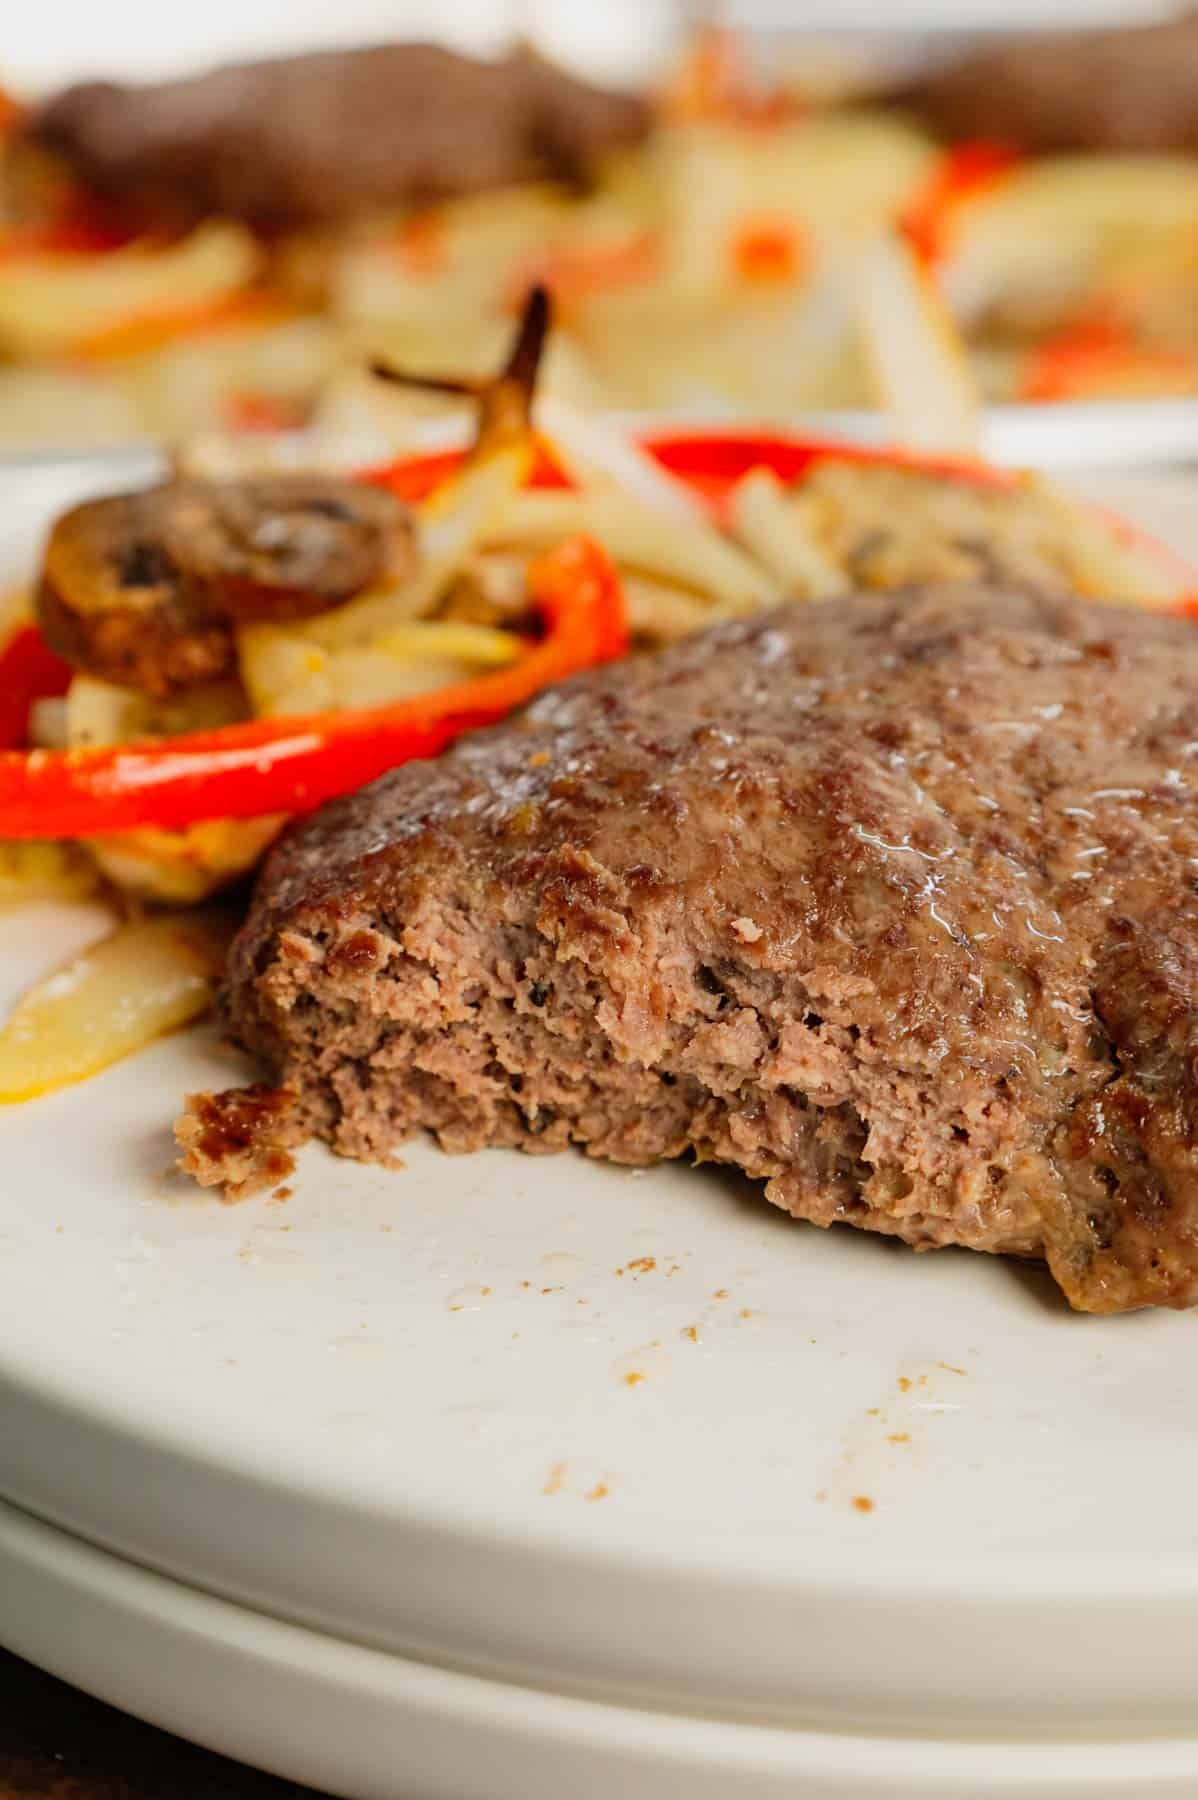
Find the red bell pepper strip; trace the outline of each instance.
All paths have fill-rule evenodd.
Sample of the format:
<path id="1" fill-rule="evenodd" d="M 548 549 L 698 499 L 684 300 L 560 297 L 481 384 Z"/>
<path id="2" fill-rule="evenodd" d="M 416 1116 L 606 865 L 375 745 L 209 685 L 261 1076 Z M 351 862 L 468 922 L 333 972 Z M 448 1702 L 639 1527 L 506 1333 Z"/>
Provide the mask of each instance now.
<path id="1" fill-rule="evenodd" d="M 429 452 L 419 456 L 402 455 L 390 463 L 374 466 L 359 473 L 361 480 L 385 488 L 410 505 L 416 505 L 430 496 L 461 468 L 466 452 L 460 448 Z M 565 488 L 570 484 L 544 446 L 538 443 L 528 484 L 538 488 Z"/>
<path id="2" fill-rule="evenodd" d="M 1069 325 L 1032 351 L 1027 358 L 1019 386 L 1019 399 L 1039 402 L 1139 394 L 1156 395 L 1163 390 L 1174 393 L 1191 393 L 1198 389 L 1198 361 L 1192 353 L 1139 344 L 1128 327 L 1112 320 L 1094 319 Z"/>
<path id="3" fill-rule="evenodd" d="M 0 838 L 93 836 L 153 826 L 175 830 L 203 820 L 304 812 L 409 760 L 434 755 L 462 733 L 496 721 L 553 682 L 624 653 L 627 638 L 620 581 L 607 552 L 588 538 L 575 538 L 546 555 L 529 569 L 530 593 L 548 628 L 546 636 L 518 662 L 499 672 L 386 706 L 340 710 L 305 717 L 269 718 L 170 739 L 92 749 L 0 754 Z"/>
<path id="4" fill-rule="evenodd" d="M 721 515 L 722 503 L 741 478 L 756 467 L 767 467 L 787 483 L 800 480 L 817 462 L 828 460 L 874 465 L 901 466 L 990 486 L 1013 486 L 1017 479 L 1015 472 L 965 458 L 932 458 L 898 448 L 849 445 L 841 441 L 797 438 L 775 433 L 734 429 L 711 433 L 688 431 L 652 434 L 639 439 L 642 448 L 709 502 L 717 519 Z M 466 453 L 459 448 L 428 453 L 418 457 L 405 456 L 362 472 L 362 479 L 388 489 L 411 505 L 424 500 L 459 469 Z M 571 485 L 544 446 L 539 446 L 529 485 L 538 488 L 564 489 Z"/>
<path id="5" fill-rule="evenodd" d="M 74 218 L 10 226 L 0 232 L 0 262 L 52 257 L 89 257 L 106 253 L 128 241 L 128 237 L 118 237 L 103 226 Z"/>
<path id="6" fill-rule="evenodd" d="M 73 258 L 91 258 L 125 247 L 141 238 L 147 243 L 160 241 L 145 238 L 132 221 L 126 220 L 94 198 L 72 191 L 58 197 L 46 216 L 0 228 L 0 261 L 50 257 Z M 3 135 L 3 124 L 0 120 L 0 139 Z"/>
<path id="7" fill-rule="evenodd" d="M 1018 153 L 1007 146 L 980 141 L 955 146 L 935 166 L 928 181 L 907 208 L 900 223 L 905 236 L 925 267 L 935 267 L 948 253 L 956 212 L 962 203 L 1001 181 L 1020 159 Z"/>
<path id="8" fill-rule="evenodd" d="M 50 649 L 36 625 L 17 627 L 0 650 L 0 750 L 17 749 L 29 744 L 29 710 L 35 700 L 60 696 L 66 692 L 75 671 Z"/>
<path id="9" fill-rule="evenodd" d="M 645 451 L 706 501 L 717 525 L 726 515 L 728 498 L 739 481 L 754 468 L 767 467 L 786 484 L 796 484 L 823 460 L 877 467 L 897 467 L 1001 490 L 1017 487 L 1020 472 L 967 458 L 932 457 L 898 448 L 863 446 L 747 429 L 706 433 L 683 431 L 648 434 L 638 440 Z M 364 478 L 387 487 L 412 503 L 424 498 L 459 468 L 465 452 L 451 449 L 369 470 Z M 1175 576 L 1181 591 L 1198 594 L 1198 573 L 1167 547 L 1111 515 L 1106 521 L 1126 541 L 1135 543 Z M 569 485 L 557 466 L 542 452 L 531 477 L 533 486 L 562 488 Z"/>
<path id="10" fill-rule="evenodd" d="M 984 486 L 1001 488 L 1015 486 L 1019 476 L 1013 471 L 968 458 L 931 457 L 899 448 L 851 445 L 839 441 L 792 437 L 776 433 L 727 430 L 716 433 L 660 433 L 641 440 L 644 447 L 663 467 L 708 499 L 717 520 L 723 515 L 726 500 L 738 482 L 755 468 L 767 467 L 788 485 L 799 482 L 820 462 L 831 461 L 869 466 L 901 467 Z"/>
<path id="11" fill-rule="evenodd" d="M 764 285 L 789 283 L 797 279 L 807 258 L 802 234 L 795 223 L 782 219 L 763 217 L 746 221 L 732 240 L 730 258 L 734 273 L 747 282 Z"/>
<path id="12" fill-rule="evenodd" d="M 261 290 L 241 290 L 204 300 L 150 307 L 130 314 L 80 338 L 67 348 L 66 354 L 85 363 L 100 362 L 152 353 L 179 341 L 188 341 L 246 328 L 267 327 L 293 320 L 297 309 L 277 295 Z"/>

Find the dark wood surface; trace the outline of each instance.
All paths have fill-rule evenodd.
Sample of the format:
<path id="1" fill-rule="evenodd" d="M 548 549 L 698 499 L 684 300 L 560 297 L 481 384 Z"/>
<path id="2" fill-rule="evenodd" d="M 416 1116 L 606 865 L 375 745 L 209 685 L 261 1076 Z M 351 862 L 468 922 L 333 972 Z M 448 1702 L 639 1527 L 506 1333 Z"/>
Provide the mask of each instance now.
<path id="1" fill-rule="evenodd" d="M 137 1722 L 0 1651 L 0 1800 L 320 1800 L 311 1790 L 252 1771 Z"/>

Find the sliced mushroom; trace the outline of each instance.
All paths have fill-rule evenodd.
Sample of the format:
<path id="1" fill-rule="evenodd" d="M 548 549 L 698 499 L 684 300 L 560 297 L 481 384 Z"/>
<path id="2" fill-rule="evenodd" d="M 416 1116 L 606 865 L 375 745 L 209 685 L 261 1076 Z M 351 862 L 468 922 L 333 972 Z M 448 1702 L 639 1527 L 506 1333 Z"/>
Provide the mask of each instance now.
<path id="1" fill-rule="evenodd" d="M 397 582 L 413 570 L 416 553 L 410 514 L 392 494 L 351 480 L 317 475 L 288 475 L 222 482 L 186 480 L 133 494 L 88 501 L 60 517 L 47 545 L 38 596 L 38 614 L 47 639 L 68 660 L 100 678 L 162 696 L 180 688 L 226 675 L 236 668 L 233 625 L 254 620 L 283 621 L 308 617 L 342 604 L 369 587 Z"/>
<path id="2" fill-rule="evenodd" d="M 219 483 L 183 482 L 168 490 L 163 534 L 166 551 L 191 577 L 213 591 L 218 611 L 238 622 L 290 620 L 307 617 L 341 604 L 368 587 L 410 574 L 416 556 L 410 514 L 392 494 L 351 480 L 297 474 Z"/>
<path id="3" fill-rule="evenodd" d="M 235 654 L 231 626 L 168 554 L 164 541 L 164 488 L 101 499 L 72 508 L 55 523 L 46 549 L 36 601 L 38 617 L 49 644 L 71 663 L 102 679 L 162 696 L 181 687 L 227 675 L 234 668 Z"/>

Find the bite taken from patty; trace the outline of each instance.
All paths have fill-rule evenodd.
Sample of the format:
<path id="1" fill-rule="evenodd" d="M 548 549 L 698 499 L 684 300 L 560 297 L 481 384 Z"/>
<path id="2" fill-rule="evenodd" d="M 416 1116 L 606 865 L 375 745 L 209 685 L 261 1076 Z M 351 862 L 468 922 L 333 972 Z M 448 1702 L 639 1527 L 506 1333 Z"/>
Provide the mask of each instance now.
<path id="1" fill-rule="evenodd" d="M 1073 1306 L 1101 1313 L 1198 1299 L 1198 902 L 1194 748 L 1198 741 L 1198 638 L 1191 623 L 1010 588 L 943 586 L 779 610 L 565 683 L 498 728 L 467 737 L 435 762 L 409 764 L 291 830 L 271 854 L 233 954 L 226 1003 L 235 1034 L 293 1100 L 300 1127 L 349 1157 L 388 1161 L 404 1138 L 426 1129 L 449 1151 L 492 1145 L 587 1153 L 634 1165 L 687 1154 L 739 1167 L 796 1218 L 887 1232 L 922 1250 L 954 1244 L 1045 1260 Z"/>

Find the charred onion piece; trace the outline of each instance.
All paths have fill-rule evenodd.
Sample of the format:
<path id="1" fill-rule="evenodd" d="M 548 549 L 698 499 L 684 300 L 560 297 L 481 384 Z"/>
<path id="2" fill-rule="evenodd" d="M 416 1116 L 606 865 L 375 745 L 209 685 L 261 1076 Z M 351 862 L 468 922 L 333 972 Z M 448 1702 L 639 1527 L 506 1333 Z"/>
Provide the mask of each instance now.
<path id="1" fill-rule="evenodd" d="M 368 587 L 401 579 L 411 570 L 415 553 L 409 513 L 391 493 L 343 478 L 300 474 L 223 482 L 179 481 L 142 492 L 85 502 L 59 518 L 47 546 L 37 600 L 38 616 L 48 643 L 69 661 L 98 677 L 161 697 L 185 686 L 227 675 L 236 667 L 233 625 L 254 620 L 280 621 L 307 617 L 344 603 Z"/>
<path id="2" fill-rule="evenodd" d="M 379 378 L 403 386 L 476 400 L 478 410 L 476 449 L 486 452 L 527 436 L 531 428 L 531 409 L 538 374 L 552 320 L 552 308 L 547 288 L 537 285 L 529 291 L 514 344 L 502 371 L 495 378 L 471 379 L 409 372 L 379 359 L 371 363 L 371 372 Z"/>

